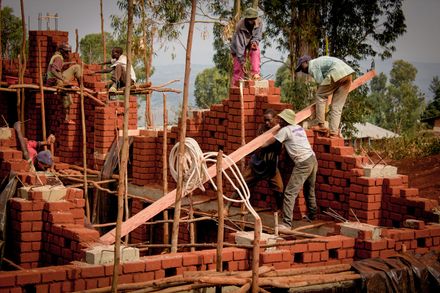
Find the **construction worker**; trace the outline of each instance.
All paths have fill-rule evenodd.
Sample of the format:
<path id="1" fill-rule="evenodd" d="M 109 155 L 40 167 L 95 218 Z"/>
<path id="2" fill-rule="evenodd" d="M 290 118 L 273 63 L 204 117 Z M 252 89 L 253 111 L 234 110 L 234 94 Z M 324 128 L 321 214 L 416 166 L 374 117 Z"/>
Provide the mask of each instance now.
<path id="1" fill-rule="evenodd" d="M 120 47 L 113 47 L 111 54 L 112 60 L 105 62 L 99 64 L 104 65 L 112 64 L 109 68 L 93 72 L 91 74 L 102 73 L 112 73 L 111 79 L 111 83 L 109 85 L 109 92 L 116 92 L 120 88 L 125 86 L 126 78 L 127 57 L 123 53 L 123 49 Z M 132 65 L 130 69 L 131 85 L 135 84 L 136 80 L 136 75 Z"/>
<path id="2" fill-rule="evenodd" d="M 319 85 L 316 92 L 316 117 L 318 125 L 312 128 L 318 132 L 328 133 L 330 137 L 339 137 L 339 127 L 343 108 L 347 98 L 352 81 L 353 69 L 340 59 L 334 57 L 324 56 L 313 59 L 309 56 L 306 55 L 299 58 L 295 72 L 301 71 L 312 76 Z M 329 128 L 325 128 L 325 111 L 327 100 L 329 95 L 333 95 L 329 117 Z"/>
<path id="3" fill-rule="evenodd" d="M 233 84 L 237 85 L 239 80 L 244 78 L 246 58 L 249 54 L 251 69 L 251 78 L 255 80 L 260 80 L 260 51 L 259 44 L 262 38 L 262 24 L 261 20 L 258 16 L 258 11 L 252 7 L 245 10 L 245 11 L 241 20 L 237 23 L 235 31 L 231 41 L 231 51 L 233 58 Z"/>
<path id="4" fill-rule="evenodd" d="M 260 181 L 265 180 L 269 180 L 269 186 L 273 191 L 275 195 L 277 204 L 277 209 L 281 209 L 282 205 L 283 191 L 283 181 L 279 170 L 277 166 L 278 162 L 278 158 L 281 148 L 281 144 L 274 144 L 253 154 L 243 174 L 244 179 L 249 188 L 253 187 Z M 276 112 L 272 109 L 267 109 L 264 113 L 264 124 L 260 126 L 257 131 L 257 135 L 260 135 L 277 125 Z M 227 213 L 232 203 L 231 201 L 228 201 L 225 209 Z M 231 198 L 237 198 L 238 194 L 234 193 Z"/>
<path id="5" fill-rule="evenodd" d="M 284 191 L 283 208 L 283 219 L 278 228 L 281 233 L 288 233 L 292 225 L 292 217 L 295 201 L 302 187 L 306 201 L 307 211 L 307 216 L 303 217 L 310 222 L 315 219 L 317 208 L 315 194 L 315 185 L 318 166 L 317 159 L 307 138 L 305 130 L 295 122 L 295 112 L 290 109 L 285 109 L 278 115 L 279 119 L 280 129 L 276 135 L 264 143 L 262 147 L 263 149 L 277 142 L 283 144 L 294 163 L 294 167 L 288 183 Z"/>
<path id="6" fill-rule="evenodd" d="M 63 70 L 67 64 L 73 64 L 71 63 L 65 63 L 64 60 L 68 59 L 71 52 L 71 48 L 67 43 L 63 43 L 57 46 L 57 50 L 51 58 L 48 67 L 46 75 L 47 75 L 46 84 L 49 86 L 58 86 L 60 87 L 69 86 L 75 78 L 80 85 L 81 75 L 82 75 L 81 68 L 80 64 L 74 64 Z M 65 122 L 74 123 L 68 116 L 71 104 L 72 104 L 72 99 L 71 95 L 65 92 L 62 92 L 63 100 L 63 106 L 65 113 Z"/>

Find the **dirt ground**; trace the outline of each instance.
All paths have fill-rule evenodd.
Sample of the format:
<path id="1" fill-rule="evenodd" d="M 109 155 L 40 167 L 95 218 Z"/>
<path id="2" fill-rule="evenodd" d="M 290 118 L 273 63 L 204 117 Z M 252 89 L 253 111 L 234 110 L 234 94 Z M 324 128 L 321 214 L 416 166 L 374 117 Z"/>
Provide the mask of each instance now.
<path id="1" fill-rule="evenodd" d="M 440 154 L 437 155 L 414 159 L 407 159 L 396 161 L 392 161 L 388 164 L 398 167 L 398 173 L 400 174 L 409 175 L 409 186 L 412 187 L 418 188 L 421 196 L 427 198 L 435 199 L 440 201 Z"/>

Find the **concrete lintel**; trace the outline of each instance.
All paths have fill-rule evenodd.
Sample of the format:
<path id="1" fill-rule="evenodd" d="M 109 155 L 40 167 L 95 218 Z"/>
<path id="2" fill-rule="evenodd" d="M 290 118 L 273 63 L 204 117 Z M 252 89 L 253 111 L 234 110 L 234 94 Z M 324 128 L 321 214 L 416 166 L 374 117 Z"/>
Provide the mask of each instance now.
<path id="1" fill-rule="evenodd" d="M 382 177 L 393 177 L 397 176 L 397 167 L 389 165 L 386 165 L 379 164 L 375 165 L 368 165 L 364 166 L 364 176 L 367 177 L 373 178 Z"/>
<path id="2" fill-rule="evenodd" d="M 29 199 L 29 192 L 42 192 L 42 197 L 44 201 L 51 202 L 59 201 L 64 200 L 65 197 L 67 193 L 67 188 L 64 186 L 59 185 L 55 186 L 48 185 L 45 185 L 36 187 L 32 186 L 22 187 L 18 190 L 19 197 L 26 199 Z"/>
<path id="3" fill-rule="evenodd" d="M 359 233 L 360 231 L 367 232 L 371 232 L 371 240 L 377 240 L 381 238 L 381 229 L 380 227 L 364 223 L 354 222 L 347 222 L 343 223 L 339 223 L 340 227 L 341 227 L 340 231 L 342 235 L 350 237 L 357 238 L 359 237 Z"/>
<path id="4" fill-rule="evenodd" d="M 235 233 L 235 240 L 236 244 L 243 245 L 253 245 L 254 237 L 254 231 L 240 231 Z M 276 243 L 277 239 L 280 239 L 277 236 L 265 233 L 262 233 L 261 236 L 260 241 L 265 243 L 268 244 L 272 244 Z M 269 250 L 271 249 L 266 249 Z"/>
<path id="5" fill-rule="evenodd" d="M 115 249 L 114 245 L 99 245 L 85 251 L 86 253 L 86 263 L 91 264 L 114 264 L 114 249 Z M 120 254 L 121 262 L 129 262 L 139 260 L 140 256 L 139 249 L 134 247 L 130 247 L 120 246 Z"/>
<path id="6" fill-rule="evenodd" d="M 3 140 L 7 140 L 11 138 L 12 137 L 12 133 L 11 128 L 2 127 L 1 129 L 0 127 L 0 139 Z"/>

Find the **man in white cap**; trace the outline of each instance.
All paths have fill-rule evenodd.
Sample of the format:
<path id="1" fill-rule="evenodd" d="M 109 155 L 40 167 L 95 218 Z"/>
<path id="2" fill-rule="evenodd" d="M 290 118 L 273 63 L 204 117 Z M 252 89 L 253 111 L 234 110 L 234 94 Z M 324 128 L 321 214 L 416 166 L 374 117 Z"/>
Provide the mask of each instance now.
<path id="1" fill-rule="evenodd" d="M 290 109 L 286 109 L 277 115 L 280 117 L 280 129 L 278 133 L 267 141 L 262 147 L 266 147 L 278 141 L 284 145 L 290 157 L 294 163 L 294 167 L 288 183 L 284 191 L 283 210 L 283 219 L 278 228 L 281 233 L 288 233 L 292 225 L 292 217 L 295 201 L 302 187 L 306 202 L 307 210 L 307 214 L 304 218 L 310 221 L 315 219 L 317 208 L 315 194 L 315 185 L 318 166 L 317 159 L 307 138 L 305 130 L 295 122 L 295 112 Z"/>
<path id="2" fill-rule="evenodd" d="M 314 127 L 314 130 L 327 133 L 328 131 L 330 137 L 339 137 L 339 127 L 343 108 L 347 98 L 352 81 L 352 75 L 355 71 L 344 62 L 336 57 L 324 56 L 313 59 L 309 56 L 306 55 L 299 58 L 295 72 L 301 71 L 312 76 L 319 85 L 316 92 L 316 117 L 318 121 L 317 127 Z M 327 100 L 329 95 L 333 95 L 329 117 L 329 130 L 324 126 L 325 118 L 325 111 Z"/>
<path id="3" fill-rule="evenodd" d="M 244 78 L 245 66 L 247 54 L 249 54 L 249 56 L 251 67 L 251 78 L 255 80 L 260 80 L 260 51 L 259 44 L 262 38 L 262 23 L 258 15 L 258 11 L 252 7 L 245 10 L 245 11 L 241 20 L 237 23 L 235 31 L 231 41 L 231 51 L 233 58 L 233 84 L 237 85 L 239 80 Z"/>

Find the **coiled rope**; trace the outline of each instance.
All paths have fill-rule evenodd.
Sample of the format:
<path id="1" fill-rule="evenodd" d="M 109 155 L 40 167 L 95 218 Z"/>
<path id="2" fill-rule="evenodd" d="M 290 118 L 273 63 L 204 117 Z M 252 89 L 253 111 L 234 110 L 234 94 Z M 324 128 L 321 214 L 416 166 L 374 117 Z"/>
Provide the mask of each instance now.
<path id="1" fill-rule="evenodd" d="M 214 181 L 208 173 L 207 163 L 217 164 L 218 152 L 211 152 L 203 153 L 197 142 L 192 138 L 186 138 L 185 142 L 183 170 L 183 177 L 184 187 L 183 191 L 185 195 L 198 188 L 205 192 L 203 184 L 208 179 L 216 191 L 217 187 Z M 250 191 L 238 167 L 232 159 L 227 155 L 223 154 L 223 160 L 222 173 L 237 193 L 240 198 L 234 199 L 228 197 L 223 194 L 225 200 L 237 203 L 243 203 L 250 212 L 255 218 L 259 218 L 258 214 L 253 208 L 250 203 Z M 178 156 L 179 142 L 170 150 L 169 163 L 170 172 L 174 180 L 177 182 L 178 172 Z M 231 176 L 225 171 L 230 168 Z"/>

